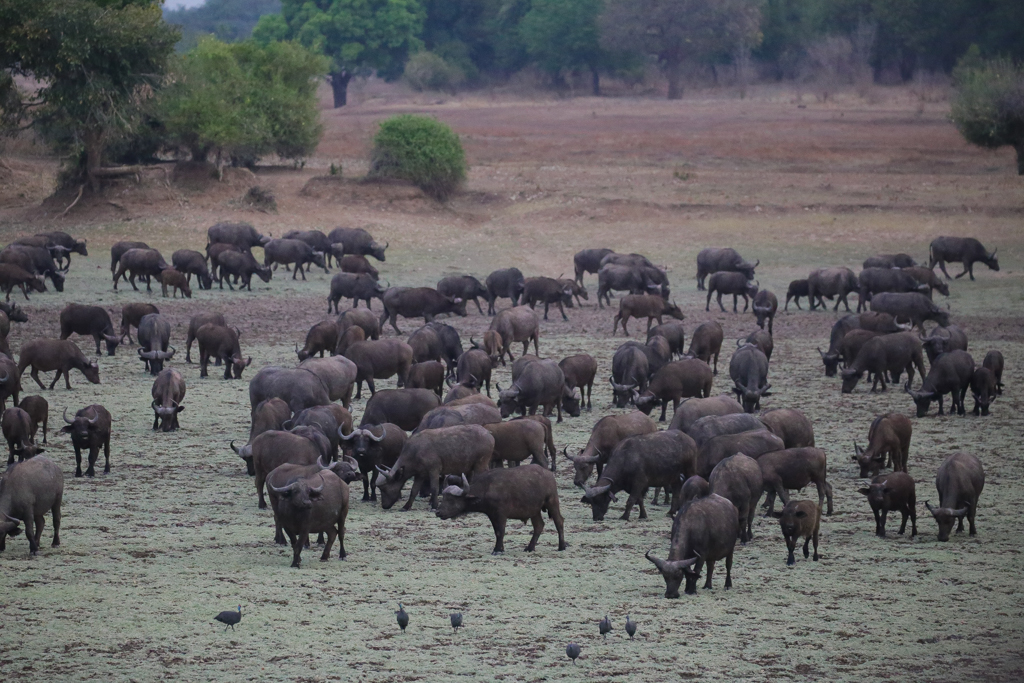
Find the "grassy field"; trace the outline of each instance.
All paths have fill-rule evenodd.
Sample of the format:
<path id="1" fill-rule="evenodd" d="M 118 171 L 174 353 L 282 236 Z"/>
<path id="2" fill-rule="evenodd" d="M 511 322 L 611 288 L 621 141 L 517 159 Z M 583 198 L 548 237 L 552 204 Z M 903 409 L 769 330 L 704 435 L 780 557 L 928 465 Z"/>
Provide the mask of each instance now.
<path id="1" fill-rule="evenodd" d="M 0 557 L 0 668 L 6 680 L 440 680 L 822 680 L 1009 681 L 1024 678 L 1020 549 L 1013 513 L 1024 503 L 1022 368 L 1024 364 L 1024 184 L 1013 174 L 1012 155 L 968 149 L 937 106 L 922 107 L 895 92 L 883 102 L 796 106 L 783 98 L 683 100 L 451 101 L 434 107 L 386 97 L 323 113 L 328 131 L 317 157 L 301 170 L 275 168 L 229 173 L 225 182 L 129 182 L 58 217 L 74 196 L 44 200 L 54 161 L 28 155 L 14 156 L 0 193 L 0 239 L 57 228 L 89 238 L 90 257 L 75 259 L 64 292 L 32 295 L 29 323 L 13 326 L 10 345 L 59 332 L 57 313 L 67 302 L 100 303 L 118 320 L 123 302 L 151 300 L 174 321 L 175 365 L 189 382 L 179 433 L 151 432 L 150 379 L 130 346 L 100 360 L 102 385 L 72 374 L 73 389 L 42 390 L 24 377 L 25 394 L 41 393 L 51 404 L 50 456 L 66 473 L 62 546 L 52 550 L 49 519 L 40 556 L 29 559 L 24 537 L 12 539 Z M 207 225 L 226 219 L 246 220 L 275 235 L 297 227 L 364 226 L 391 245 L 380 271 L 392 285 L 431 285 L 444 274 L 518 265 L 528 276 L 570 273 L 572 252 L 591 245 L 644 253 L 666 266 L 689 329 L 710 318 L 725 326 L 724 369 L 733 341 L 754 329 L 753 316 L 705 311 L 693 280 L 695 255 L 701 247 L 732 245 L 759 264 L 759 283 L 783 295 L 788 281 L 824 264 L 857 267 L 867 255 L 900 249 L 922 259 L 936 234 L 974 235 L 999 252 L 1001 271 L 976 268 L 977 281 L 956 280 L 948 302 L 977 360 L 993 347 L 1004 352 L 1006 390 L 989 417 L 914 417 L 909 469 L 917 482 L 919 538 L 877 538 L 851 452 L 876 414 L 894 410 L 914 415 L 911 399 L 901 392 L 840 394 L 838 380 L 824 378 L 817 352 L 838 314 L 792 310 L 778 314 L 768 407 L 797 407 L 809 414 L 828 459 L 836 513 L 822 521 L 821 561 L 785 566 L 785 546 L 776 521 L 757 518 L 753 542 L 737 550 L 730 592 L 719 574 L 714 590 L 666 601 L 663 579 L 642 556 L 650 547 L 667 554 L 671 522 L 660 505 L 644 520 L 620 521 L 622 500 L 597 524 L 572 483 L 570 463 L 559 459 L 558 478 L 569 549 L 561 553 L 550 521 L 533 554 L 523 552 L 531 527 L 510 523 L 504 556 L 490 556 L 494 536 L 484 516 L 441 522 L 420 499 L 409 513 L 364 504 L 355 485 L 346 537 L 347 561 L 317 562 L 318 550 L 304 551 L 302 570 L 289 569 L 290 551 L 273 544 L 272 515 L 256 508 L 255 486 L 227 444 L 248 434 L 247 380 L 260 365 L 294 363 L 293 347 L 324 314 L 330 276 L 320 271 L 297 283 L 282 271 L 250 292 L 197 292 L 189 302 L 110 288 L 108 248 L 116 239 L 142 239 L 164 251 L 203 247 Z M 447 206 L 434 205 L 411 187 L 363 185 L 357 178 L 375 122 L 398 111 L 425 111 L 451 124 L 463 136 L 473 170 L 465 192 Z M 613 412 L 607 380 L 612 353 L 624 338 L 610 336 L 612 313 L 591 301 L 542 325 L 541 354 L 555 358 L 586 351 L 600 361 L 593 411 L 555 426 L 555 443 L 576 453 L 599 417 Z M 945 457 L 959 450 L 975 453 L 987 468 L 975 538 L 960 534 L 941 544 L 923 501 L 935 502 L 934 472 Z M 184 361 L 184 336 L 190 314 L 217 309 L 242 330 L 243 351 L 255 359 L 241 382 L 206 379 Z M 59 414 L 98 401 L 115 416 L 111 474 L 74 480 L 74 457 Z M 251 183 L 272 188 L 279 214 L 247 213 L 236 202 Z M 469 317 L 450 320 L 468 341 L 490 324 L 471 304 Z M 241 603 L 244 618 L 233 633 L 212 620 L 214 614 Z M 412 617 L 408 633 L 400 634 L 392 615 L 400 599 Z M 574 668 L 563 652 L 569 639 L 581 643 L 584 655 Z M 346 168 L 344 179 L 314 179 L 336 160 Z M 641 625 L 633 642 L 622 631 L 627 612 Z M 607 613 L 616 629 L 603 641 L 596 624 Z M 447 615 L 461 610 L 466 628 L 453 635 Z M 716 393 L 729 389 L 725 370 L 715 380 Z M 91 358 L 92 340 L 77 340 Z"/>

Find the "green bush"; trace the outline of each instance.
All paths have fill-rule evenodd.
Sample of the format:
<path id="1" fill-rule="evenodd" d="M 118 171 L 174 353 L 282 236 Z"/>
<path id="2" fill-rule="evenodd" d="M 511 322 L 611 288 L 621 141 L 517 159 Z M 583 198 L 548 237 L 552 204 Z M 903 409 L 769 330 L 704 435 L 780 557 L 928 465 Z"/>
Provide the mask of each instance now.
<path id="1" fill-rule="evenodd" d="M 466 176 L 466 164 L 464 152 L 458 137 L 448 126 L 431 118 L 413 115 L 399 115 L 383 121 L 375 138 L 371 158 L 369 178 L 392 178 L 410 181 L 422 189 L 425 193 L 439 201 L 447 200 L 456 190 Z"/>
<path id="2" fill-rule="evenodd" d="M 964 138 L 972 144 L 992 149 L 1008 145 L 1014 147 L 1017 153 L 1018 173 L 1024 176 L 1024 66 L 1018 65 L 1007 59 L 998 59 L 986 62 L 977 59 L 975 54 L 969 53 L 954 73 L 956 93 L 952 103 L 950 117 Z"/>
<path id="3" fill-rule="evenodd" d="M 405 65 L 404 77 L 411 87 L 418 91 L 436 90 L 454 93 L 465 80 L 465 75 L 460 69 L 433 52 L 420 52 L 410 58 Z"/>

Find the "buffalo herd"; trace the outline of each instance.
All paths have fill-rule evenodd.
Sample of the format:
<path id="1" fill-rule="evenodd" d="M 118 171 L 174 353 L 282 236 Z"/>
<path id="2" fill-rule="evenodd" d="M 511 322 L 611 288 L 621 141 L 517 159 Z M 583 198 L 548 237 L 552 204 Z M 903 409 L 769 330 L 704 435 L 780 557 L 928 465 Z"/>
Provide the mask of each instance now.
<path id="1" fill-rule="evenodd" d="M 345 558 L 345 524 L 351 510 L 349 483 L 362 481 L 362 501 L 410 510 L 420 497 L 444 521 L 475 512 L 485 514 L 495 530 L 494 553 L 503 552 L 507 520 L 530 521 L 534 530 L 526 551 L 535 551 L 547 515 L 556 527 L 559 551 L 568 548 L 559 498 L 553 425 L 591 411 L 593 385 L 607 376 L 616 412 L 597 419 L 583 450 L 561 450 L 594 521 L 602 521 L 622 495 L 622 520 L 649 514 L 644 500 L 651 488 L 655 505 L 663 494 L 673 518 L 668 555 L 644 554 L 663 576 L 668 598 L 694 592 L 703 571 L 710 589 L 716 562 L 725 561 L 725 588 L 731 587 L 735 542 L 750 543 L 758 506 L 779 519 L 789 565 L 801 540 L 804 556 L 818 560 L 821 516 L 833 514 L 833 490 L 812 423 L 800 409 L 766 405 L 773 394 L 769 378 L 779 300 L 754 277 L 760 261 L 749 261 L 733 249 L 703 249 L 697 257 L 697 287 L 726 314 L 722 297 L 732 295 L 732 312 L 752 311 L 758 329 L 726 349 L 729 394 L 714 394 L 725 334 L 719 322 L 707 321 L 694 328 L 686 345 L 683 311 L 671 297 L 667 270 L 642 255 L 587 248 L 574 255 L 574 278 L 527 277 L 515 266 L 492 272 L 482 281 L 470 275 L 448 275 L 431 288 L 384 285 L 368 257 L 383 263 L 386 249 L 363 229 L 306 230 L 271 238 L 240 222 L 210 226 L 205 253 L 182 249 L 170 261 L 144 242 L 119 242 L 111 248 L 112 285 L 160 282 L 164 296 L 191 298 L 215 285 L 251 289 L 253 275 L 268 283 L 279 266 L 304 280 L 310 269 L 340 269 L 329 282 L 328 318 L 309 328 L 294 367 L 264 366 L 249 379 L 250 429 L 245 445 L 230 444 L 255 480 L 258 507 L 273 509 L 276 543 L 291 545 L 293 568 L 316 532 L 325 562 L 337 541 L 339 557 Z M 903 253 L 868 257 L 860 274 L 844 267 L 820 268 L 789 285 L 783 310 L 805 298 L 810 309 L 845 306 L 847 313 L 832 325 L 827 351 L 819 350 L 826 377 L 842 380 L 838 391 L 850 394 L 863 379 L 872 392 L 900 384 L 919 419 L 949 396 L 949 414 L 965 415 L 967 391 L 972 392 L 975 415 L 987 416 L 1002 389 L 1003 354 L 991 349 L 979 366 L 968 352 L 968 336 L 934 296 L 950 293 L 933 268 L 958 261 L 972 281 L 976 262 L 998 271 L 997 257 L 972 238 L 939 237 L 932 242 L 927 267 Z M 45 512 L 52 513 L 53 546 L 59 545 L 63 474 L 35 440 L 41 425 L 45 445 L 49 404 L 40 396 L 19 397 L 24 371 L 44 390 L 39 372 L 55 372 L 49 390 L 76 370 L 90 382 L 100 383 L 99 362 L 88 359 L 70 336 L 92 337 L 98 354 L 114 355 L 136 329 L 138 359 L 152 376 L 153 431 L 177 430 L 187 395 L 185 375 L 173 366 L 172 322 L 152 304 L 125 303 L 119 329 L 103 307 L 70 303 L 59 315 L 60 339 L 39 338 L 23 343 L 16 363 L 7 342 L 11 324 L 28 320 L 9 294 L 46 291 L 46 280 L 62 292 L 73 253 L 87 255 L 86 242 L 56 231 L 17 240 L 0 253 L 0 285 L 8 295 L 0 313 L 0 405 L 10 464 L 0 484 L 0 547 L 23 526 L 33 555 L 38 552 Z M 912 420 L 901 413 L 882 413 L 866 426 L 866 446 L 854 442 L 852 458 L 868 485 L 861 489 L 883 538 L 888 512 L 901 514 L 900 534 L 918 535 L 914 479 L 909 474 Z M 554 306 L 562 316 L 589 298 L 583 280 L 596 274 L 598 310 L 619 296 L 611 332 L 628 334 L 629 319 L 646 320 L 646 341 L 626 340 L 603 370 L 587 352 L 557 360 L 541 356 L 541 326 Z M 936 472 L 937 506 L 925 501 L 943 542 L 968 519 L 971 536 L 986 474 L 977 456 L 954 452 Z M 192 363 L 192 342 L 197 342 L 201 377 L 207 377 L 211 360 L 228 380 L 239 380 L 254 360 L 242 350 L 242 333 L 218 313 L 198 312 L 189 320 L 184 361 Z M 118 417 L 96 403 L 63 417 L 76 457 L 75 477 L 93 477 L 101 448 L 107 474 Z M 466 346 L 446 317 L 465 317 L 470 300 L 479 315 L 492 316 L 488 331 Z M 362 397 L 364 383 L 369 394 L 360 421 L 352 418 L 351 400 Z M 498 365 L 511 366 L 511 383 L 502 388 L 491 375 Z M 790 493 L 814 485 L 818 500 L 796 500 Z M 402 319 L 424 322 L 403 340 L 400 327 Z M 394 377 L 398 388 L 380 390 L 375 381 Z M 857 312 L 850 310 L 849 295 L 858 295 Z"/>

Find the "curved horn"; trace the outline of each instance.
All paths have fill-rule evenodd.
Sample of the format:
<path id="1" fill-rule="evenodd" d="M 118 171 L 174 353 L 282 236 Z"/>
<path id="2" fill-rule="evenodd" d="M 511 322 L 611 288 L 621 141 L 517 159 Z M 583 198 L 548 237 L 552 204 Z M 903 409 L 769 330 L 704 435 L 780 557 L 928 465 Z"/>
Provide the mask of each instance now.
<path id="1" fill-rule="evenodd" d="M 952 515 L 959 517 L 963 517 L 968 513 L 969 509 L 968 507 L 964 507 L 953 511 Z"/>
<path id="2" fill-rule="evenodd" d="M 310 492 L 314 493 L 318 493 L 322 491 L 325 485 L 322 475 L 320 475 L 321 477 L 321 482 L 322 482 L 320 486 L 316 488 L 310 487 Z"/>
<path id="3" fill-rule="evenodd" d="M 70 420 L 66 417 L 67 409 L 65 406 L 63 413 L 63 417 L 64 421 L 68 424 L 73 424 L 73 420 Z"/>
<path id="4" fill-rule="evenodd" d="M 657 567 L 660 572 L 664 573 L 666 566 L 665 561 L 655 556 L 651 556 L 651 550 L 648 550 L 645 554 L 645 558 L 651 562 Z"/>
<path id="5" fill-rule="evenodd" d="M 756 268 L 759 264 L 759 258 L 755 263 L 753 267 L 756 269 Z"/>
<path id="6" fill-rule="evenodd" d="M 13 517 L 5 512 L 0 512 L 0 514 L 2 514 L 8 519 L 14 522 L 19 524 L 23 524 L 22 520 Z"/>
<path id="7" fill-rule="evenodd" d="M 927 501 L 926 500 L 925 505 L 929 512 L 933 514 L 934 516 L 935 509 L 930 505 L 931 504 Z"/>
<path id="8" fill-rule="evenodd" d="M 294 482 L 286 486 L 282 487 L 276 487 L 267 482 L 267 486 L 270 490 L 279 495 L 294 489 L 298 487 L 298 482 Z"/>
<path id="9" fill-rule="evenodd" d="M 468 491 L 469 485 L 469 483 L 467 478 L 465 474 L 464 473 L 460 476 L 462 476 L 462 480 L 464 489 Z"/>
<path id="10" fill-rule="evenodd" d="M 338 437 L 344 441 L 348 441 L 355 437 L 360 430 L 359 429 L 355 429 L 348 435 L 343 434 L 343 427 L 339 427 L 337 430 Z"/>
<path id="11" fill-rule="evenodd" d="M 240 455 L 240 450 L 239 448 L 235 446 L 235 441 L 231 440 L 230 445 L 231 449 L 237 454 Z"/>
<path id="12" fill-rule="evenodd" d="M 324 465 L 323 462 L 323 455 L 321 454 L 318 458 L 316 463 L 319 467 L 322 470 L 326 469 L 330 469 L 330 465 Z"/>
<path id="13" fill-rule="evenodd" d="M 298 350 L 297 341 L 294 345 L 294 352 L 297 353 L 298 353 L 299 349 Z"/>
<path id="14" fill-rule="evenodd" d="M 367 437 L 376 442 L 380 442 L 385 438 L 386 434 L 386 428 L 380 424 L 382 433 L 380 437 L 374 436 L 371 429 L 367 428 L 368 429 L 362 430 L 369 436 Z"/>
<path id="15" fill-rule="evenodd" d="M 91 424 L 96 424 L 98 421 L 99 416 L 97 413 L 96 416 L 92 419 L 86 420 Z"/>

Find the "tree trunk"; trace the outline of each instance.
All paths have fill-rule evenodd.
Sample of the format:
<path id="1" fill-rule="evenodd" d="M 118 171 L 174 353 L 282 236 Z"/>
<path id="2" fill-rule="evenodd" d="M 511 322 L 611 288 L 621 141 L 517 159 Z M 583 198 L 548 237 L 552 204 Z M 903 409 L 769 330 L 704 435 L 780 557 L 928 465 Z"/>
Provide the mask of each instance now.
<path id="1" fill-rule="evenodd" d="M 347 103 L 347 87 L 352 76 L 345 68 L 338 72 L 334 72 L 330 74 L 330 80 L 332 88 L 335 108 L 344 107 Z"/>
<path id="2" fill-rule="evenodd" d="M 1024 177 L 1024 140 L 1014 145 L 1017 155 L 1017 166 L 1018 174 Z"/>
<path id="3" fill-rule="evenodd" d="M 600 87 L 600 78 L 598 69 L 595 67 L 591 67 L 592 79 L 592 95 L 598 98 L 601 94 Z"/>
<path id="4" fill-rule="evenodd" d="M 102 131 L 94 130 L 87 130 L 84 136 L 84 144 L 86 152 L 86 179 L 93 193 L 98 193 L 100 190 L 100 178 L 95 172 L 100 168 L 104 143 Z"/>
<path id="5" fill-rule="evenodd" d="M 681 79 L 682 77 L 681 60 L 672 60 L 666 62 L 664 69 L 668 82 L 668 100 L 674 100 L 681 99 L 682 93 Z"/>

